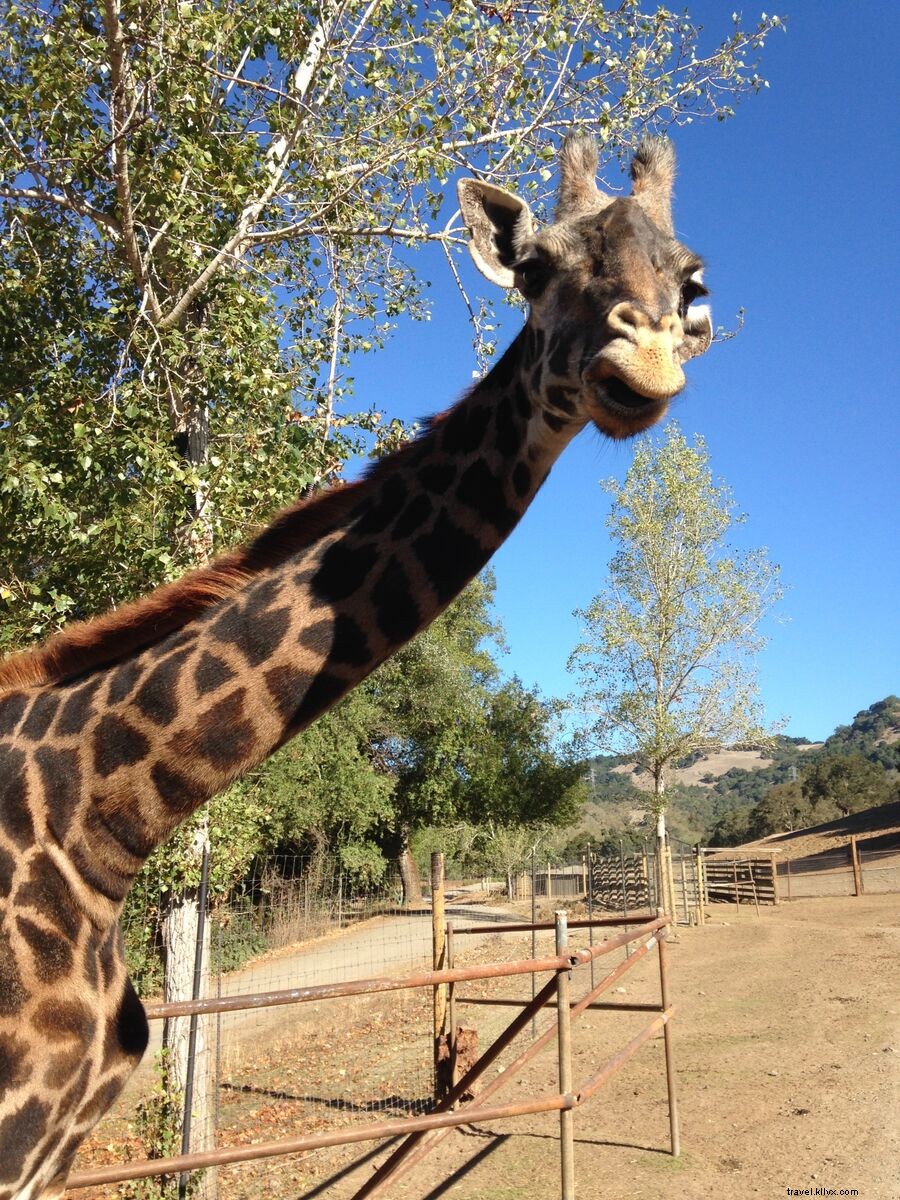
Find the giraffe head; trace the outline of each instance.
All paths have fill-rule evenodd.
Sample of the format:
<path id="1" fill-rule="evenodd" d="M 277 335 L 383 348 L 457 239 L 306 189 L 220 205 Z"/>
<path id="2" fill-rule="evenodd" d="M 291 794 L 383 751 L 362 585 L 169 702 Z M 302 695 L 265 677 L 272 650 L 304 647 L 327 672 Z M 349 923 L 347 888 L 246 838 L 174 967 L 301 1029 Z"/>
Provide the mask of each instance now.
<path id="1" fill-rule="evenodd" d="M 559 196 L 554 222 L 538 231 L 527 203 L 508 191 L 475 179 L 463 179 L 457 188 L 463 218 L 471 233 L 470 252 L 484 276 L 505 288 L 517 288 L 529 304 L 529 341 L 536 364 L 534 387 L 543 405 L 557 409 L 557 416 L 592 422 L 614 439 L 628 437 L 657 422 L 686 383 L 682 363 L 704 352 L 713 340 L 710 313 L 706 306 L 692 306 L 695 299 L 708 293 L 702 282 L 703 262 L 674 236 L 670 205 L 676 156 L 668 139 L 644 137 L 631 163 L 632 195 L 618 199 L 596 188 L 597 144 L 589 135 L 576 134 L 567 138 L 561 150 Z"/>

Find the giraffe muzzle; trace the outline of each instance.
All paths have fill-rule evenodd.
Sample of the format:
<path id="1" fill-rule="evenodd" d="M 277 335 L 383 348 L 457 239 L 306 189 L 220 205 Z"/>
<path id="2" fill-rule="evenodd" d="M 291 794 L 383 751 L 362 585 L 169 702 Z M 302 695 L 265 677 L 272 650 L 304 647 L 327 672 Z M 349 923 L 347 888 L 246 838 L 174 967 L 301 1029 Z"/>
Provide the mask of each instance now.
<path id="1" fill-rule="evenodd" d="M 678 352 L 684 342 L 684 332 L 681 320 L 675 312 L 669 312 L 654 320 L 638 305 L 623 301 L 614 307 L 607 317 L 607 327 L 614 336 L 599 353 L 588 369 L 587 378 L 598 384 L 607 379 L 617 379 L 646 401 L 658 402 L 669 400 L 684 388 L 685 378 Z"/>

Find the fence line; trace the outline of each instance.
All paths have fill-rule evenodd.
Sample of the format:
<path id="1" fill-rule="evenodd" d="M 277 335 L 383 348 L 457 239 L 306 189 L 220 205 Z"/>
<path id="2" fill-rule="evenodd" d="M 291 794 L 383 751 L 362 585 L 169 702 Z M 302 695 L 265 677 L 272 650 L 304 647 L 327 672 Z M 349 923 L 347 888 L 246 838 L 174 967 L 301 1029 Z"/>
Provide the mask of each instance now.
<path id="1" fill-rule="evenodd" d="M 494 1119 L 531 1113 L 575 1108 L 583 1103 L 653 1035 L 668 1025 L 674 1010 L 667 1002 L 665 982 L 661 982 L 661 999 L 655 1020 L 574 1092 L 569 1088 L 549 1097 L 489 1108 L 482 1103 L 460 1111 L 440 1111 L 425 1117 L 372 1124 L 358 1128 L 198 1153 L 135 1162 L 76 1173 L 67 1185 L 71 1189 L 191 1171 L 197 1169 L 394 1136 L 403 1133 L 418 1133 L 470 1123 L 474 1119 Z M 558 988 L 560 978 L 631 941 L 645 938 L 644 953 L 654 946 L 659 948 L 661 981 L 665 979 L 664 951 L 666 917 L 659 917 L 589 949 L 570 951 L 560 925 L 565 929 L 565 914 L 559 913 L 557 921 L 557 954 L 546 958 L 488 964 L 484 966 L 421 972 L 394 980 L 374 979 L 349 981 L 343 984 L 286 990 L 266 997 L 266 1004 L 310 1002 L 333 996 L 427 987 L 465 980 L 497 978 L 553 970 Z M 241 1002 L 246 1007 L 260 1007 L 260 996 L 246 996 L 214 1001 L 191 1001 L 178 1005 L 178 1013 L 220 1011 L 209 1006 L 227 1003 L 231 1011 Z M 550 995 L 547 987 L 525 1008 L 524 1021 L 530 1020 L 532 1009 L 543 1007 Z M 497 1055 L 489 1052 L 466 1075 L 467 1086 Z M 614 976 L 640 961 L 636 953 L 619 966 Z M 565 1020 L 557 1020 L 554 1030 L 563 1043 Z M 607 978 L 588 993 L 588 998 L 609 986 Z M 167 1006 L 158 1005 L 153 1018 L 161 1019 Z M 571 1010 L 571 1016 L 581 1012 L 587 1005 L 582 1001 Z M 465 1090 L 460 1080 L 453 1099 L 459 1099 Z M 570 1014 L 569 1004 L 560 1001 L 558 1011 Z M 571 1056 L 571 1047 L 563 1046 L 561 1057 Z M 359 1195 L 372 1194 L 370 1182 Z M 673 1154 L 678 1140 L 673 1128 Z M 512 1023 L 516 1027 L 524 1020 L 522 1015 Z"/>

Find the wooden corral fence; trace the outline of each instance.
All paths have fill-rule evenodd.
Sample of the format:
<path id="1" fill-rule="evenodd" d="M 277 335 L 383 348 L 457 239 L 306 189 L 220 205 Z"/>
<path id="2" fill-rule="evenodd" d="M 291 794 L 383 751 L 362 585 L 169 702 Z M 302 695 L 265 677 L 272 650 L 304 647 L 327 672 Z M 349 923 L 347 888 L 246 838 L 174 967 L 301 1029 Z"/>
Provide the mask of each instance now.
<path id="1" fill-rule="evenodd" d="M 725 903 L 750 906 L 773 905 L 778 903 L 776 875 L 776 857 L 774 853 L 757 852 L 744 854 L 704 848 L 701 857 L 701 865 L 703 892 L 706 904 Z"/>
<path id="2" fill-rule="evenodd" d="M 634 912 L 640 909 L 652 909 L 656 902 L 653 884 L 653 867 L 651 858 L 645 853 L 624 854 L 593 858 L 591 864 L 591 890 L 594 903 L 604 910 L 622 912 Z"/>

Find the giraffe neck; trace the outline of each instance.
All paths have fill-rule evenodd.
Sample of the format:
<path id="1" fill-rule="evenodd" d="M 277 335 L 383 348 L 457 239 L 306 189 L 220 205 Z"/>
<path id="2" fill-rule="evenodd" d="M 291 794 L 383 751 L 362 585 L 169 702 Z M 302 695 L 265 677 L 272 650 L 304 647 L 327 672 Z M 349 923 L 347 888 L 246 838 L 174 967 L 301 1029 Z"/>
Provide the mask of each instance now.
<path id="1" fill-rule="evenodd" d="M 581 426 L 566 415 L 566 398 L 540 386 L 541 335 L 526 328 L 486 379 L 411 445 L 382 461 L 353 493 L 353 505 L 299 550 L 155 645 L 66 687 L 44 688 L 22 718 L 20 732 L 38 728 L 49 712 L 49 739 L 32 753 L 44 794 L 45 841 L 73 884 L 72 869 L 101 905 L 119 906 L 146 856 L 181 820 L 333 705 L 399 647 L 430 623 L 478 572 L 518 522 L 556 458 Z"/>

